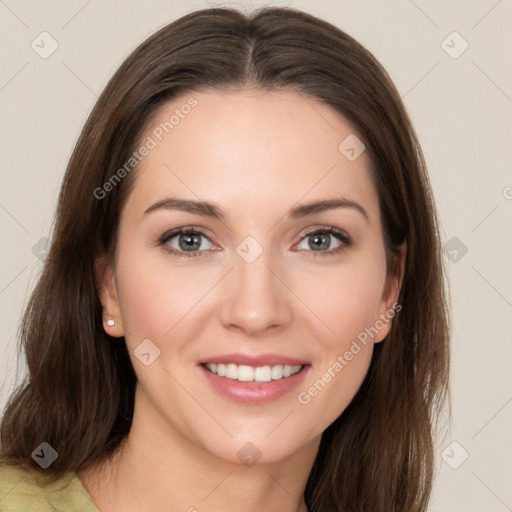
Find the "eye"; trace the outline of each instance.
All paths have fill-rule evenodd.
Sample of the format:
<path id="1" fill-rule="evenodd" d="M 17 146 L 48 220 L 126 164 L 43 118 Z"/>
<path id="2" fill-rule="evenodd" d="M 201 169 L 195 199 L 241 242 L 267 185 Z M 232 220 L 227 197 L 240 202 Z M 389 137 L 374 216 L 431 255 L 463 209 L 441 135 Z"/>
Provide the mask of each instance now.
<path id="1" fill-rule="evenodd" d="M 197 230 L 192 226 L 188 227 L 183 227 L 175 229 L 163 235 L 160 240 L 160 245 L 162 245 L 167 252 L 179 257 L 189 257 L 204 256 L 206 251 L 211 247 L 203 242 L 208 241 L 211 245 L 212 243 L 205 234 Z"/>
<path id="2" fill-rule="evenodd" d="M 214 245 L 206 235 L 192 226 L 177 228 L 162 235 L 159 241 L 159 245 L 162 245 L 167 252 L 174 256 L 181 257 L 192 257 L 207 256 L 210 248 L 210 250 L 220 250 L 218 249 L 213 249 Z M 306 232 L 298 246 L 305 243 L 310 245 L 304 249 L 313 256 L 325 256 L 337 254 L 351 246 L 353 242 L 351 237 L 343 231 L 331 226 L 323 226 Z M 332 239 L 335 238 L 339 244 L 332 248 Z"/>
<path id="3" fill-rule="evenodd" d="M 324 226 L 322 227 L 307 231 L 301 242 L 298 246 L 300 249 L 300 244 L 305 244 L 310 246 L 305 248 L 308 251 L 313 253 L 312 256 L 324 256 L 336 254 L 351 246 L 353 242 L 350 236 L 341 230 L 331 226 Z M 332 249 L 332 241 L 333 237 L 338 240 L 338 244 Z"/>

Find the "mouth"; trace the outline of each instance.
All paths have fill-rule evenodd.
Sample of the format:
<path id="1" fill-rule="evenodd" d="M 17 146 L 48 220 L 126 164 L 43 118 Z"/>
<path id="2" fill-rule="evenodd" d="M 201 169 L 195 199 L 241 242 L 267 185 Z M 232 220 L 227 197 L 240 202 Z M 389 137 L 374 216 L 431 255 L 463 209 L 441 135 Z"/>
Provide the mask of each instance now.
<path id="1" fill-rule="evenodd" d="M 257 382 L 261 383 L 284 379 L 296 374 L 302 370 L 305 365 L 267 365 L 254 367 L 249 365 L 239 365 L 232 363 L 203 363 L 203 366 L 211 373 L 228 379 L 237 380 L 241 382 Z"/>
<path id="2" fill-rule="evenodd" d="M 311 364 L 295 359 L 277 356 L 256 356 L 250 357 L 238 354 L 219 356 L 199 363 L 198 367 L 212 389 L 222 396 L 236 402 L 256 404 L 275 400 L 288 394 L 302 382 L 311 367 Z"/>

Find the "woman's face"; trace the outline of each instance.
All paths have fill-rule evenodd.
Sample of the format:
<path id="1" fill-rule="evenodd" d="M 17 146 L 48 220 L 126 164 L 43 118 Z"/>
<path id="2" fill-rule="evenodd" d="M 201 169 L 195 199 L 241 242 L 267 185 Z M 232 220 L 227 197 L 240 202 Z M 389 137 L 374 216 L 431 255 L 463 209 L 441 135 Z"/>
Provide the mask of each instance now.
<path id="1" fill-rule="evenodd" d="M 291 92 L 260 93 L 245 91 L 234 93 L 205 92 L 186 94 L 165 105 L 140 139 L 147 149 L 136 170 L 134 187 L 121 214 L 115 271 L 105 278 L 101 301 L 117 326 L 108 329 L 112 335 L 124 335 L 138 380 L 136 407 L 144 411 L 145 430 L 181 438 L 213 455 L 233 462 L 278 461 L 319 440 L 319 436 L 345 409 L 361 385 L 369 366 L 374 344 L 386 336 L 398 287 L 395 279 L 386 275 L 385 254 L 377 193 L 370 177 L 368 155 L 350 124 L 329 107 Z M 176 233 L 177 228 L 188 228 L 190 233 Z"/>

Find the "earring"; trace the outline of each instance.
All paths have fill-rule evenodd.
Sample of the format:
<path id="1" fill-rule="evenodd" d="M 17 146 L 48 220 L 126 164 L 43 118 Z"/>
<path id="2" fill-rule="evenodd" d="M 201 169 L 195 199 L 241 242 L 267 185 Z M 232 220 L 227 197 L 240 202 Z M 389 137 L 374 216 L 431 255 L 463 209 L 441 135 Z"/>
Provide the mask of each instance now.
<path id="1" fill-rule="evenodd" d="M 107 325 L 111 327 L 113 327 L 115 325 L 115 321 L 112 319 L 111 319 L 107 321 Z"/>

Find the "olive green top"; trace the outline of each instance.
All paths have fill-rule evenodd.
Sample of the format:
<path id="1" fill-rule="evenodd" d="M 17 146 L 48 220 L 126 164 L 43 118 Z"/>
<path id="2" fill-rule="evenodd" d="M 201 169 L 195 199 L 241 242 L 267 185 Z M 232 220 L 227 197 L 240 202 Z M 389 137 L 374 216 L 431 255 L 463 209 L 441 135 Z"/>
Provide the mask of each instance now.
<path id="1" fill-rule="evenodd" d="M 69 472 L 54 483 L 48 482 L 43 470 L 26 470 L 20 466 L 0 460 L 0 512 L 100 512 L 85 489 L 75 472 Z"/>

